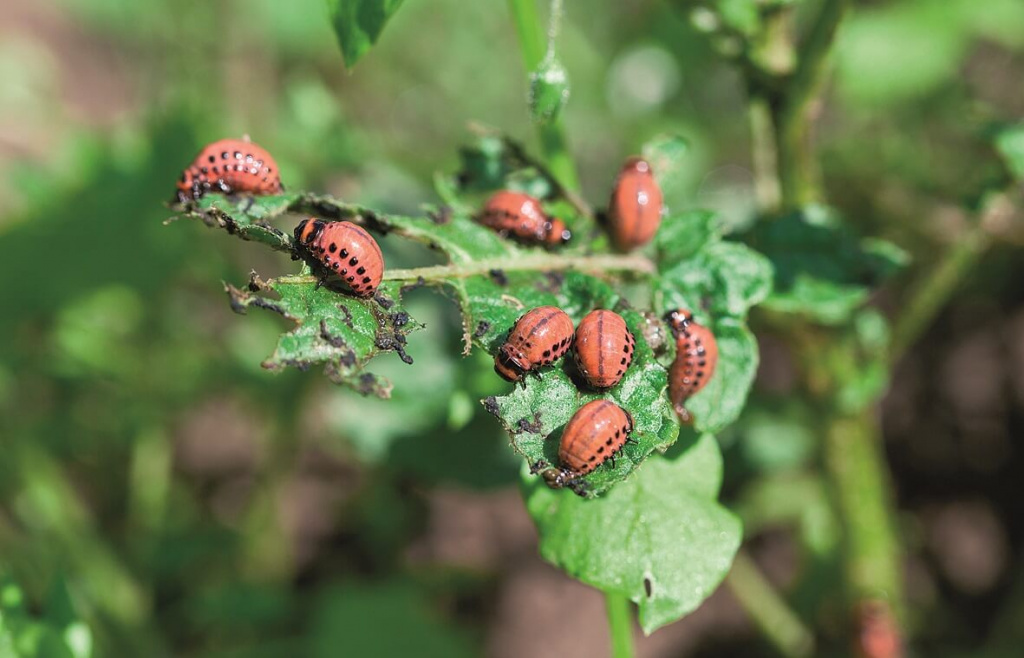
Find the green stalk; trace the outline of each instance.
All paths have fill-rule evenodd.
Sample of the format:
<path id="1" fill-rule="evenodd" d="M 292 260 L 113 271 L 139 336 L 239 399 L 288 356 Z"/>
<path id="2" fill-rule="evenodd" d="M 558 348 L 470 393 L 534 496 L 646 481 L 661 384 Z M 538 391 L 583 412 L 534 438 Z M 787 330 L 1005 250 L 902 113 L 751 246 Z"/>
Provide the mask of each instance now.
<path id="1" fill-rule="evenodd" d="M 845 549 L 846 576 L 848 600 L 854 605 L 862 601 L 881 599 L 887 601 L 899 617 L 902 612 L 902 594 L 899 546 L 891 511 L 893 503 L 890 483 L 873 409 L 869 408 L 855 416 L 836 416 L 831 419 L 825 433 L 825 460 L 846 534 Z"/>
<path id="2" fill-rule="evenodd" d="M 1006 215 L 1013 213 L 1013 205 L 1004 193 L 1000 193 L 987 200 L 981 213 L 972 227 L 960 236 L 932 269 L 920 277 L 910 291 L 894 324 L 890 354 L 891 362 L 896 363 L 930 325 L 965 277 L 991 246 L 993 238 L 989 231 L 990 225 L 997 223 Z"/>
<path id="3" fill-rule="evenodd" d="M 546 52 L 546 33 L 542 25 L 535 0 L 507 0 L 520 45 L 525 70 L 528 75 L 537 69 Z M 562 186 L 570 190 L 579 190 L 579 184 L 574 162 L 570 155 L 561 120 L 557 119 L 550 122 L 538 125 L 538 135 L 544 158 L 550 171 Z"/>
<path id="4" fill-rule="evenodd" d="M 836 32 L 848 5 L 848 0 L 826 0 L 805 42 L 800 48 L 797 65 L 784 90 L 779 102 L 774 105 L 774 114 L 783 202 L 787 208 L 796 208 L 821 200 L 820 175 L 811 142 L 810 129 L 813 123 L 809 114 L 825 73 L 825 66 Z"/>
<path id="5" fill-rule="evenodd" d="M 742 550 L 736 556 L 725 582 L 764 636 L 780 655 L 786 658 L 804 658 L 814 655 L 815 641 L 812 634 L 762 574 L 756 565 Z"/>
<path id="6" fill-rule="evenodd" d="M 634 652 L 632 638 L 632 632 L 630 602 L 625 596 L 617 593 L 606 592 L 605 597 L 612 643 L 612 658 L 633 658 Z"/>

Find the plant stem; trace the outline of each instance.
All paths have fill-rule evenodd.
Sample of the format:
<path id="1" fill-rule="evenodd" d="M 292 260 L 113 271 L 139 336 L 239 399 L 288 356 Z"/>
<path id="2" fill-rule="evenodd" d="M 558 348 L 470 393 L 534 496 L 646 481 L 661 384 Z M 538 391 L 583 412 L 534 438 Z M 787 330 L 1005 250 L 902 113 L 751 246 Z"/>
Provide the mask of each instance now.
<path id="1" fill-rule="evenodd" d="M 731 569 L 726 579 L 726 583 L 753 621 L 780 655 L 790 658 L 801 658 L 814 655 L 815 641 L 813 635 L 771 585 L 746 553 L 740 551 L 736 556 Z"/>
<path id="2" fill-rule="evenodd" d="M 388 269 L 382 278 L 387 281 L 416 281 L 420 279 L 429 282 L 445 282 L 450 280 L 485 274 L 495 270 L 506 272 L 529 271 L 551 271 L 578 270 L 588 272 L 632 272 L 644 275 L 653 274 L 656 270 L 654 264 L 645 257 L 636 255 L 555 256 L 545 255 L 524 256 L 515 260 L 501 259 L 480 260 L 467 264 L 455 264 L 406 269 Z M 275 281 L 287 283 L 306 283 L 318 281 L 316 277 L 307 275 L 280 276 Z"/>
<path id="3" fill-rule="evenodd" d="M 975 224 L 967 231 L 961 235 L 930 271 L 921 276 L 909 293 L 900 313 L 895 319 L 890 350 L 890 363 L 896 363 L 930 325 L 964 278 L 987 251 L 994 240 L 988 227 L 1013 211 L 1013 205 L 1004 193 L 1000 193 L 988 200 Z"/>
<path id="4" fill-rule="evenodd" d="M 902 592 L 899 547 L 891 511 L 893 504 L 890 479 L 887 472 L 874 410 L 870 407 L 853 416 L 836 415 L 829 419 L 825 432 L 825 462 L 833 487 L 837 505 L 845 531 L 845 558 L 848 599 L 853 608 L 863 601 L 880 599 L 889 603 L 899 617 L 902 612 Z"/>
<path id="5" fill-rule="evenodd" d="M 755 193 L 760 214 L 771 214 L 778 211 L 781 203 L 781 186 L 777 163 L 777 152 L 769 100 L 764 95 L 752 93 L 749 100 L 748 115 L 750 124 Z"/>
<path id="6" fill-rule="evenodd" d="M 516 28 L 525 70 L 528 76 L 539 66 L 546 52 L 545 31 L 541 23 L 535 0 L 508 0 L 508 5 Z M 579 190 L 579 184 L 574 163 L 570 155 L 560 118 L 538 125 L 538 133 L 542 151 L 548 166 L 554 176 L 562 186 L 570 190 Z"/>
<path id="7" fill-rule="evenodd" d="M 783 203 L 786 208 L 795 208 L 820 200 L 820 182 L 809 133 L 812 123 L 809 113 L 825 71 L 825 64 L 837 30 L 848 5 L 848 0 L 826 0 L 806 40 L 801 47 L 796 67 L 777 103 L 773 105 Z"/>
<path id="8" fill-rule="evenodd" d="M 623 595 L 606 591 L 605 595 L 612 645 L 612 658 L 633 658 L 634 650 L 632 638 L 632 630 L 630 604 L 629 600 Z"/>

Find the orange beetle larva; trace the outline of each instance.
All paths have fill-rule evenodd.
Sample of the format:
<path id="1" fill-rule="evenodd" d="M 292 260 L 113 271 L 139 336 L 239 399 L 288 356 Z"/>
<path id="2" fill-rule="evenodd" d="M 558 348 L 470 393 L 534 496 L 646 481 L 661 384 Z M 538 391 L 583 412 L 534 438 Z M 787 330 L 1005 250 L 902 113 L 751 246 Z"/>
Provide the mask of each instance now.
<path id="1" fill-rule="evenodd" d="M 533 197 L 523 193 L 506 190 L 502 190 L 492 195 L 478 219 L 480 223 L 493 229 L 503 236 L 512 236 L 523 242 L 551 246 L 567 243 L 571 237 L 571 233 L 562 220 L 550 217 L 545 213 L 539 201 Z"/>
<path id="2" fill-rule="evenodd" d="M 504 378 L 510 381 L 519 381 L 525 372 L 532 371 L 539 367 L 548 365 L 564 355 L 571 345 L 574 337 L 572 321 L 565 312 L 555 306 L 542 306 L 531 310 L 519 318 L 513 326 L 505 343 L 501 346 L 495 359 L 495 371 Z"/>
<path id="3" fill-rule="evenodd" d="M 635 345 L 635 340 L 622 317 L 616 313 L 606 310 L 594 310 L 582 319 L 576 331 L 575 344 L 575 361 L 580 372 L 590 386 L 600 389 L 610 388 L 619 382 L 631 363 Z"/>
<path id="4" fill-rule="evenodd" d="M 692 417 L 683 405 L 686 400 L 702 390 L 713 375 L 718 360 L 718 347 L 713 333 L 708 329 L 694 322 L 692 314 L 687 309 L 678 309 L 667 314 L 666 318 L 677 343 L 677 355 L 669 370 L 669 396 L 682 422 L 692 422 Z"/>
<path id="5" fill-rule="evenodd" d="M 277 165 L 269 152 L 252 142 L 235 139 L 223 139 L 207 145 L 196 157 L 190 166 L 183 171 L 177 183 L 177 200 L 181 203 L 199 198 L 211 190 L 227 194 L 238 192 L 254 194 L 275 194 L 283 191 Z"/>
<path id="6" fill-rule="evenodd" d="M 580 479 L 608 460 L 614 461 L 615 457 L 627 442 L 631 442 L 631 435 L 634 429 L 634 421 L 631 414 L 610 400 L 601 399 L 589 402 L 578 410 L 566 425 L 562 435 L 558 454 L 560 469 L 548 468 L 541 473 L 549 486 L 556 488 L 565 487 L 576 488 Z"/>
<path id="7" fill-rule="evenodd" d="M 609 225 L 612 241 L 618 249 L 625 251 L 645 245 L 653 238 L 660 224 L 663 204 L 663 195 L 647 161 L 638 157 L 631 157 L 626 161 L 617 178 L 611 198 L 609 209 Z"/>
<path id="8" fill-rule="evenodd" d="M 299 223 L 294 232 L 294 242 L 298 254 L 311 260 L 323 270 L 324 280 L 328 274 L 338 275 L 358 296 L 370 296 L 375 292 L 383 277 L 384 261 L 379 245 L 367 231 L 358 225 L 345 221 L 326 222 L 311 218 Z"/>

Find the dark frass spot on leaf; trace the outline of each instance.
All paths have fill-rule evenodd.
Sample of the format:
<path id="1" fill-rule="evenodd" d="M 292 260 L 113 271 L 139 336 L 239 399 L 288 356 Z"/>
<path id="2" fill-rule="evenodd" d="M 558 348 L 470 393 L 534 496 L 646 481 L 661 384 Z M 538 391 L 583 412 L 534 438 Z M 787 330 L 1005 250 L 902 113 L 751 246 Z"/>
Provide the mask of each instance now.
<path id="1" fill-rule="evenodd" d="M 386 310 L 390 309 L 394 306 L 395 302 L 391 299 L 379 294 L 378 294 L 373 298 L 380 306 Z"/>
<path id="2" fill-rule="evenodd" d="M 499 269 L 491 269 L 488 273 L 491 278 L 494 282 L 500 286 L 506 286 L 508 283 L 508 279 L 503 270 Z"/>
<path id="3" fill-rule="evenodd" d="M 495 396 L 489 396 L 483 400 L 483 405 L 486 411 L 492 414 L 492 415 L 499 416 L 500 410 L 497 400 Z"/>
<path id="4" fill-rule="evenodd" d="M 475 330 L 472 337 L 475 339 L 480 339 L 490 330 L 491 324 L 485 320 L 482 320 L 478 322 Z"/>
<path id="5" fill-rule="evenodd" d="M 561 272 L 549 271 L 551 272 L 545 272 L 543 279 L 536 284 L 536 286 L 540 291 L 554 294 L 559 292 L 565 280 L 565 275 Z"/>
<path id="6" fill-rule="evenodd" d="M 649 577 L 645 576 L 643 580 L 644 591 L 646 596 L 649 598 L 653 595 L 653 585 L 651 580 Z"/>
<path id="7" fill-rule="evenodd" d="M 527 418 L 521 418 L 516 425 L 516 433 L 519 434 L 524 432 L 533 433 L 535 434 L 540 432 L 542 427 L 541 420 L 541 412 L 538 411 L 533 414 L 532 420 Z"/>
<path id="8" fill-rule="evenodd" d="M 438 208 L 428 212 L 427 215 L 434 223 L 440 225 L 447 224 L 451 219 L 454 210 L 449 205 L 443 205 Z"/>
<path id="9" fill-rule="evenodd" d="M 421 275 L 416 281 L 410 284 L 405 285 L 400 288 L 400 292 L 403 296 L 409 292 L 426 286 L 426 281 Z"/>
<path id="10" fill-rule="evenodd" d="M 270 310 L 295 323 L 296 327 L 281 336 L 273 355 L 262 363 L 265 368 L 274 371 L 287 367 L 306 369 L 315 364 L 322 364 L 331 381 L 351 387 L 360 392 L 388 397 L 392 386 L 385 380 L 361 371 L 370 360 L 383 350 L 393 350 L 406 362 L 412 361 L 404 349 L 408 333 L 421 327 L 402 310 L 386 314 L 372 301 L 341 294 L 322 288 L 306 277 L 283 277 L 265 282 L 265 290 L 255 293 L 240 290 L 230 285 L 225 286 L 233 309 L 243 314 L 250 306 Z M 392 282 L 382 286 L 395 301 L 401 299 Z M 397 315 L 401 321 L 397 327 L 395 322 Z M 267 295 L 278 297 L 271 301 Z"/>

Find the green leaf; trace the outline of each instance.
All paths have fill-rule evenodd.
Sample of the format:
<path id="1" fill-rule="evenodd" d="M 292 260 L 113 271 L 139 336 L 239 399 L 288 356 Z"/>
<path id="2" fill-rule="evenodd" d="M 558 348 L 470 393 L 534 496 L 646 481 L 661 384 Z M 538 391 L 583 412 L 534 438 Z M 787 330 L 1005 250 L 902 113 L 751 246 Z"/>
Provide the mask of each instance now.
<path id="1" fill-rule="evenodd" d="M 712 214 L 695 211 L 668 220 L 663 234 L 656 239 L 662 276 L 655 286 L 662 310 L 687 308 L 694 312 L 697 321 L 712 330 L 718 344 L 719 358 L 715 373 L 704 389 L 687 401 L 685 406 L 694 417 L 697 431 L 717 432 L 736 420 L 742 410 L 759 362 L 757 342 L 744 323 L 750 307 L 764 300 L 771 290 L 773 270 L 770 262 L 763 256 L 743 245 L 722 240 Z"/>
<path id="2" fill-rule="evenodd" d="M 666 183 L 677 177 L 686 163 L 692 149 L 688 140 L 678 135 L 672 134 L 660 134 L 645 142 L 642 149 L 642 155 L 649 163 L 660 185 L 665 188 Z"/>
<path id="3" fill-rule="evenodd" d="M 296 324 L 296 328 L 280 337 L 276 351 L 262 364 L 265 369 L 277 371 L 289 366 L 305 369 L 314 364 L 324 363 L 326 376 L 336 383 L 347 385 L 365 395 L 371 394 L 384 398 L 390 397 L 391 385 L 386 379 L 361 371 L 368 361 L 382 352 L 393 351 L 409 364 L 413 360 L 405 353 L 406 335 L 419 327 L 401 307 L 401 289 L 398 283 L 384 283 L 373 299 L 367 300 L 336 293 L 326 287 L 317 288 L 315 280 L 310 276 L 284 277 L 264 282 L 254 276 L 247 290 L 241 290 L 230 285 L 225 286 L 233 309 L 242 314 L 252 307 L 262 308 L 276 313 Z"/>
<path id="4" fill-rule="evenodd" d="M 1015 179 L 1024 181 L 1024 122 L 1001 130 L 996 137 L 995 146 L 1005 163 L 1007 168 Z"/>
<path id="5" fill-rule="evenodd" d="M 333 28 L 342 51 L 346 66 L 350 68 L 363 56 L 378 39 L 386 23 L 402 4 L 403 0 L 326 0 Z"/>
<path id="6" fill-rule="evenodd" d="M 524 476 L 524 491 L 528 509 L 540 533 L 540 549 L 543 557 L 584 582 L 605 591 L 620 593 L 638 604 L 641 628 L 648 634 L 692 611 L 717 587 L 727 573 L 741 540 L 741 523 L 715 500 L 721 483 L 722 460 L 714 437 L 704 434 L 682 454 L 671 459 L 653 457 L 636 475 L 598 500 L 584 500 L 566 491 L 551 491 L 536 477 Z"/>
<path id="7" fill-rule="evenodd" d="M 533 120 L 540 124 L 546 124 L 554 121 L 568 102 L 570 91 L 567 71 L 560 61 L 549 53 L 535 71 L 531 72 L 530 77 L 529 107 Z"/>
<path id="8" fill-rule="evenodd" d="M 836 325 L 846 322 L 877 286 L 907 263 L 907 254 L 891 243 L 876 239 L 861 239 L 827 207 L 813 206 L 775 219 L 760 222 L 748 236 L 748 242 L 771 260 L 775 270 L 775 287 L 764 305 L 772 310 L 800 315 L 825 325 Z"/>
<path id="9" fill-rule="evenodd" d="M 525 377 L 524 386 L 514 385 L 510 394 L 488 398 L 483 402 L 486 409 L 497 416 L 511 437 L 514 449 L 531 465 L 539 461 L 556 465 L 560 431 L 578 409 L 591 400 L 604 398 L 612 400 L 633 416 L 636 428 L 634 434 L 637 444 L 624 446 L 613 466 L 610 461 L 584 477 L 586 497 L 598 496 L 627 477 L 655 450 L 662 450 L 675 441 L 679 430 L 678 422 L 666 395 L 667 375 L 665 368 L 656 361 L 640 330 L 645 318 L 634 310 L 618 309 L 637 340 L 633 361 L 621 381 L 607 392 L 601 393 L 590 390 L 576 379 L 569 361 L 565 360 L 541 372 L 539 378 Z M 593 308 L 614 308 L 618 296 L 603 282 L 571 272 L 554 292 L 536 290 L 528 296 L 524 309 L 547 304 L 561 306 L 577 324 Z M 474 282 L 469 291 L 469 312 L 499 319 L 479 339 L 493 355 L 505 338 L 508 329 L 524 311 L 516 306 L 494 307 L 494 293 L 482 282 Z M 517 291 L 529 290 L 518 286 Z"/>

